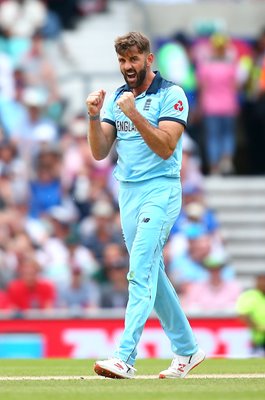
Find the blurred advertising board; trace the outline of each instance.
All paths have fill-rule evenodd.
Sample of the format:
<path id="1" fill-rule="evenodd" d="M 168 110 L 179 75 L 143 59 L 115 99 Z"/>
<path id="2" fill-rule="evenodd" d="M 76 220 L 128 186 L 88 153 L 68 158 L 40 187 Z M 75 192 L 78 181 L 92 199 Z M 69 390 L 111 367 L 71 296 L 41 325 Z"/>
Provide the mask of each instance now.
<path id="1" fill-rule="evenodd" d="M 119 339 L 123 329 L 123 318 L 111 319 L 103 318 L 101 319 L 24 319 L 0 320 L 0 358 L 41 358 L 45 357 L 60 358 L 101 358 L 110 357 L 118 345 Z M 248 329 L 236 318 L 190 318 L 190 322 L 199 343 L 205 350 L 208 357 L 223 357 L 236 358 L 248 357 L 250 353 L 250 338 Z M 138 358 L 172 358 L 169 341 L 156 318 L 150 318 L 146 325 L 138 349 Z"/>

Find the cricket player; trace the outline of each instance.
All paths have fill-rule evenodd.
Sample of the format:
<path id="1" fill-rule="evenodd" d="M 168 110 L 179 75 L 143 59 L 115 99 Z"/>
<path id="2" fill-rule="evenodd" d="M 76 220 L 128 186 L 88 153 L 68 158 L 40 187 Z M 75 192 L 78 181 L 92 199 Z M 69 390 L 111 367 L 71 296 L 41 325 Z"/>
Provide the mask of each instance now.
<path id="1" fill-rule="evenodd" d="M 182 309 L 175 291 L 166 274 L 163 259 L 163 249 L 173 224 L 178 216 L 181 206 L 181 189 L 180 174 L 182 151 L 182 134 L 187 123 L 188 111 L 188 102 L 182 89 L 173 83 L 163 79 L 159 73 L 152 70 L 154 56 L 150 51 L 150 41 L 140 32 L 131 32 L 116 39 L 115 46 L 120 70 L 126 83 L 114 92 L 106 105 L 103 117 L 100 115 L 106 92 L 102 89 L 89 94 L 86 101 L 89 118 L 88 137 L 94 159 L 100 160 L 106 157 L 115 141 L 118 157 L 114 174 L 119 183 L 119 202 L 122 228 L 130 259 L 130 265 L 128 274 L 129 296 L 125 318 L 125 327 L 119 346 L 112 359 L 97 361 L 94 367 L 96 374 L 111 378 L 133 378 L 136 371 L 134 367 L 137 354 L 137 346 L 147 320 L 154 307 L 163 328 L 170 341 L 174 357 L 170 367 L 159 374 L 159 378 L 184 378 L 189 371 L 205 359 L 205 352 L 199 348 L 188 321 Z"/>

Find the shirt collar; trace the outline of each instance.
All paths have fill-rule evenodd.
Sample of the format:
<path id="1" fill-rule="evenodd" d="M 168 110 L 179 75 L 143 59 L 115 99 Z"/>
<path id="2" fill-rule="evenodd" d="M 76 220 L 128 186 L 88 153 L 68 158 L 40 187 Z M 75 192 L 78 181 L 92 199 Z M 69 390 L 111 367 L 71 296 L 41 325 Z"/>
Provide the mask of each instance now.
<path id="1" fill-rule="evenodd" d="M 162 80 L 162 78 L 159 72 L 154 70 L 155 76 L 152 82 L 146 91 L 146 94 L 156 94 L 161 86 Z M 118 95 L 123 92 L 130 91 L 131 91 L 130 86 L 129 88 L 128 83 L 117 89 L 117 95 Z"/>
<path id="2" fill-rule="evenodd" d="M 159 72 L 154 70 L 155 76 L 150 86 L 149 87 L 146 92 L 148 94 L 156 94 L 160 88 L 162 83 L 162 78 Z"/>

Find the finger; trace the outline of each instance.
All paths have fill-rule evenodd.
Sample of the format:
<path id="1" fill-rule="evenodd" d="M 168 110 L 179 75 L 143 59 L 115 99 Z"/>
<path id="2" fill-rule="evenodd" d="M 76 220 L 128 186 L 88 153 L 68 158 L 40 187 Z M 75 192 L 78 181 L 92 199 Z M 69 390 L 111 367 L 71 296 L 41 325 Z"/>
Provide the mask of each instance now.
<path id="1" fill-rule="evenodd" d="M 87 100 L 92 99 L 104 97 L 106 92 L 102 90 L 94 92 L 93 92 L 88 95 Z"/>
<path id="2" fill-rule="evenodd" d="M 92 105 L 96 106 L 99 102 L 98 98 L 88 98 L 86 103 L 87 103 L 88 106 L 92 106 L 90 105 L 94 106 Z"/>
<path id="3" fill-rule="evenodd" d="M 101 94 L 99 93 L 92 93 L 94 94 L 90 94 L 87 99 L 87 104 L 95 105 L 99 104 L 99 103 L 101 99 Z"/>
<path id="4" fill-rule="evenodd" d="M 102 90 L 100 92 L 102 102 L 103 101 L 104 101 L 106 95 L 106 91 Z"/>

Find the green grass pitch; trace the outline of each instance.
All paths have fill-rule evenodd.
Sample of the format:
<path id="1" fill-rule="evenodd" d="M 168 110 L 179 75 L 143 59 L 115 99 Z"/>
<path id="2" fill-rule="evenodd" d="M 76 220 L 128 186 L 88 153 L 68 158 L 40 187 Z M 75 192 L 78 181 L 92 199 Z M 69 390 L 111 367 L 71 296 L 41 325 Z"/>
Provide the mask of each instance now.
<path id="1" fill-rule="evenodd" d="M 265 359 L 246 359 L 242 360 L 228 359 L 208 359 L 189 374 L 189 378 L 173 380 L 145 379 L 149 375 L 157 375 L 159 371 L 168 366 L 169 360 L 150 359 L 137 361 L 137 375 L 143 376 L 144 379 L 126 380 L 92 379 L 88 376 L 96 377 L 93 371 L 93 360 L 51 359 L 29 360 L 1 360 L 0 361 L 0 400 L 82 400 L 86 399 L 97 400 L 208 400 L 265 400 Z M 42 380 L 45 377 L 51 377 L 46 380 Z"/>

